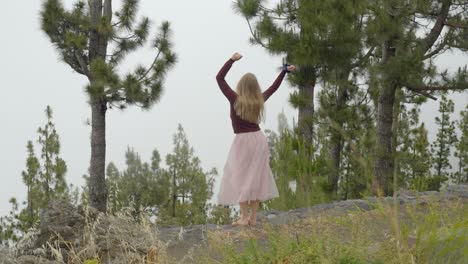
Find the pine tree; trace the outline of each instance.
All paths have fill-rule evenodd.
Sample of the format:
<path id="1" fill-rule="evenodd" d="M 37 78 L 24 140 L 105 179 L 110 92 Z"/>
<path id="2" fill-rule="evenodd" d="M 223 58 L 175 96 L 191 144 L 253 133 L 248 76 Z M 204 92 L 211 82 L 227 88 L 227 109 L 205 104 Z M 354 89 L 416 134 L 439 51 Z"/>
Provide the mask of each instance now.
<path id="1" fill-rule="evenodd" d="M 150 20 L 144 16 L 137 23 L 138 0 L 124 0 L 119 11 L 113 13 L 113 0 L 77 0 L 71 10 L 66 10 L 60 0 L 44 0 L 41 12 L 41 26 L 43 30 L 57 49 L 63 61 L 69 65 L 74 71 L 86 77 L 89 83 L 86 88 L 91 109 L 91 155 L 89 173 L 89 196 L 90 204 L 102 212 L 106 211 L 107 196 L 105 178 L 106 126 L 105 118 L 107 109 L 113 106 L 123 109 L 129 105 L 135 105 L 145 108 L 149 108 L 160 99 L 164 77 L 176 60 L 175 54 L 171 51 L 170 32 L 169 22 L 163 22 L 151 46 L 156 52 L 156 56 L 149 67 L 137 66 L 134 71 L 120 77 L 117 73 L 117 68 L 127 54 L 144 45 L 147 41 L 149 33 Z"/>
<path id="2" fill-rule="evenodd" d="M 38 142 L 41 146 L 41 158 L 43 161 L 42 167 L 39 173 L 39 182 L 42 187 L 42 191 L 45 195 L 42 206 L 40 207 L 45 207 L 49 202 L 51 200 L 63 194 L 67 195 L 68 188 L 64 177 L 67 169 L 65 161 L 58 156 L 60 152 L 60 146 L 59 137 L 55 128 L 55 126 L 52 122 L 52 109 L 48 105 L 45 111 L 47 119 L 47 123 L 38 129 L 39 137 Z"/>
<path id="3" fill-rule="evenodd" d="M 11 208 L 8 215 L 0 217 L 0 245 L 4 245 L 7 246 L 14 242 L 18 241 L 21 237 L 21 234 L 18 232 L 22 229 L 18 220 L 19 208 L 17 199 L 13 197 L 9 201 Z"/>
<path id="4" fill-rule="evenodd" d="M 44 198 L 40 196 L 41 192 L 40 191 L 41 189 L 39 185 L 39 175 L 40 165 L 39 161 L 34 152 L 34 147 L 32 141 L 28 141 L 27 145 L 28 157 L 26 163 L 27 170 L 22 172 L 23 182 L 27 188 L 27 200 L 26 205 L 25 212 L 27 216 L 26 225 L 32 227 L 34 223 L 38 222 L 38 210 L 43 203 L 40 201 Z"/>
<path id="5" fill-rule="evenodd" d="M 359 136 L 355 131 L 362 131 L 361 127 L 364 123 L 366 128 L 373 129 L 373 127 L 368 124 L 373 122 L 372 118 L 368 119 L 362 111 L 371 111 L 366 92 L 355 85 L 355 81 L 341 80 L 338 85 L 334 80 L 330 82 L 319 93 L 320 106 L 317 112 L 319 130 L 325 135 L 319 139 L 327 142 L 321 146 L 327 148 L 322 152 L 324 160 L 329 160 L 327 172 L 328 176 L 328 189 L 331 195 L 337 196 L 340 188 L 339 183 L 345 170 L 341 167 L 345 148 L 348 148 L 348 153 L 356 151 L 351 149 L 351 145 L 356 146 L 355 138 Z M 350 166 L 345 171 L 349 172 Z"/>
<path id="6" fill-rule="evenodd" d="M 433 161 L 434 174 L 437 180 L 436 185 L 433 189 L 438 189 L 442 183 L 446 181 L 449 177 L 451 172 L 447 171 L 452 168 L 449 159 L 451 155 L 451 150 L 457 139 L 455 131 L 455 122 L 451 120 L 450 116 L 454 111 L 454 104 L 452 100 L 448 99 L 443 95 L 439 106 L 439 110 L 440 116 L 436 117 L 435 120 L 436 125 L 439 127 L 435 142 L 432 143 L 431 148 L 432 155 Z"/>
<path id="7" fill-rule="evenodd" d="M 427 179 L 431 177 L 430 169 L 431 167 L 432 161 L 429 149 L 428 133 L 424 123 L 420 123 L 422 124 L 417 128 L 412 131 L 413 137 L 414 146 L 412 150 L 413 154 L 412 159 L 412 163 L 410 163 L 411 175 L 411 188 L 417 190 L 422 191 L 428 188 Z"/>
<path id="8" fill-rule="evenodd" d="M 279 124 L 279 134 L 272 131 L 267 131 L 267 137 L 270 148 L 270 164 L 279 193 L 279 197 L 265 203 L 268 208 L 280 210 L 286 210 L 308 206 L 329 200 L 323 187 L 327 181 L 323 175 L 324 162 L 315 156 L 311 161 L 309 154 L 308 149 L 297 134 L 284 124 L 285 117 L 283 113 L 278 116 Z"/>
<path id="9" fill-rule="evenodd" d="M 52 119 L 52 110 L 50 106 L 47 106 L 45 112 L 47 120 L 45 125 L 37 130 L 39 136 L 37 141 L 41 150 L 41 155 L 37 157 L 34 150 L 34 145 L 32 141 L 28 141 L 27 148 L 26 170 L 21 173 L 23 181 L 27 188 L 26 201 L 23 202 L 26 208 L 21 208 L 16 198 L 11 198 L 10 203 L 12 207 L 9 216 L 3 217 L 1 223 L 3 231 L 0 240 L 9 241 L 16 241 L 25 233 L 39 223 L 39 214 L 41 210 L 47 207 L 48 203 L 52 200 L 60 198 L 70 200 L 74 199 L 66 182 L 65 176 L 67 169 L 66 163 L 60 156 L 60 144 L 59 137 Z"/>
<path id="10" fill-rule="evenodd" d="M 120 172 L 112 162 L 107 166 L 107 177 L 106 181 L 109 192 L 108 199 L 108 209 L 110 213 L 115 214 L 121 212 L 124 208 L 128 208 L 135 220 L 140 220 L 141 214 L 146 213 L 154 216 L 158 214 L 161 208 L 168 199 L 169 181 L 159 168 L 159 164 L 160 160 L 158 151 L 154 149 L 151 163 L 143 162 L 138 154 L 133 149 L 128 148 L 125 154 L 126 160 L 126 169 Z"/>
<path id="11" fill-rule="evenodd" d="M 459 158 L 458 159 L 458 171 L 454 175 L 454 181 L 457 183 L 468 182 L 468 104 L 460 113 L 461 119 L 457 123 L 461 134 L 459 139 L 455 146 L 456 148 L 455 157 Z"/>
<path id="12" fill-rule="evenodd" d="M 107 202 L 107 207 L 108 211 L 112 214 L 116 214 L 123 207 L 122 203 L 123 202 L 119 200 L 119 189 L 120 173 L 114 163 L 110 162 L 107 167 L 106 170 L 106 186 L 108 191 Z"/>
<path id="13" fill-rule="evenodd" d="M 429 150 L 429 143 L 426 129 L 424 123 L 420 123 L 419 118 L 420 110 L 417 106 L 407 111 L 405 104 L 400 112 L 400 116 L 398 119 L 398 129 L 395 133 L 397 137 L 397 147 L 396 145 L 397 162 L 398 186 L 405 188 L 416 189 L 414 190 L 423 191 L 428 188 L 428 182 L 430 179 L 431 157 Z"/>
<path id="14" fill-rule="evenodd" d="M 185 133 L 181 125 L 179 124 L 177 131 L 173 138 L 174 148 L 173 153 L 166 155 L 167 173 L 170 179 L 170 203 L 166 209 L 166 217 L 172 222 L 176 221 L 184 225 L 188 224 L 203 223 L 207 221 L 207 200 L 212 196 L 213 176 L 217 174 L 215 169 L 205 173 L 201 167 L 200 160 L 195 156 L 194 149 L 190 146 Z"/>
<path id="15" fill-rule="evenodd" d="M 110 213 L 115 214 L 125 210 L 131 213 L 135 220 L 139 220 L 142 213 L 155 217 L 162 224 L 181 224 L 181 225 L 206 223 L 208 219 L 207 213 L 209 208 L 208 201 L 212 194 L 213 182 L 213 176 L 217 173 L 215 169 L 205 173 L 201 167 L 201 162 L 195 155 L 194 150 L 190 146 L 183 128 L 179 125 L 178 130 L 174 137 L 174 151 L 166 156 L 166 168 L 161 166 L 161 157 L 158 151 L 154 149 L 150 162 L 143 162 L 137 152 L 130 148 L 125 152 L 126 162 L 126 170 L 119 171 L 113 163 L 108 163 L 106 184 L 109 191 L 108 200 L 108 209 Z M 218 214 L 216 217 L 223 217 Z"/>
<path id="16" fill-rule="evenodd" d="M 371 1 L 368 32 L 368 44 L 376 47 L 375 56 L 376 60 L 374 65 L 370 69 L 370 78 L 371 90 L 376 93 L 377 115 L 377 130 L 376 157 L 374 165 L 373 192 L 386 195 L 390 194 L 391 181 L 394 170 L 394 150 L 392 130 L 393 126 L 395 100 L 397 92 L 404 88 L 405 94 L 417 93 L 434 98 L 430 93 L 435 91 L 454 90 L 460 91 L 467 88 L 468 78 L 466 69 L 460 69 L 454 76 L 449 76 L 446 72 L 438 73 L 433 63 L 433 58 L 449 50 L 457 50 L 466 51 L 468 44 L 466 36 L 467 18 L 460 10 L 468 9 L 468 3 L 448 0 L 433 0 L 429 1 L 411 0 L 396 0 L 388 1 Z"/>
<path id="17" fill-rule="evenodd" d="M 20 232 L 25 232 L 34 226 L 39 220 L 39 210 L 46 208 L 50 201 L 59 198 L 71 200 L 70 191 L 67 185 L 65 177 L 67 169 L 66 163 L 60 156 L 60 141 L 58 133 L 53 122 L 52 109 L 48 105 L 45 110 L 46 118 L 46 122 L 44 126 L 38 128 L 37 132 L 39 136 L 37 141 L 41 149 L 40 156 L 36 157 L 32 141 L 28 141 L 27 147 L 28 157 L 26 161 L 26 171 L 22 172 L 23 181 L 27 187 L 27 195 L 26 208 L 22 209 L 18 216 L 21 228 Z"/>
<path id="18" fill-rule="evenodd" d="M 326 54 L 320 56 L 321 72 L 320 76 L 324 83 L 323 90 L 320 95 L 320 115 L 326 119 L 329 124 L 328 128 L 329 138 L 329 148 L 331 163 L 328 179 L 328 183 L 333 194 L 338 194 L 338 184 L 340 177 L 340 167 L 344 138 L 347 137 L 345 126 L 350 117 L 349 113 L 355 106 L 351 105 L 359 90 L 358 83 L 359 79 L 365 78 L 365 67 L 375 48 L 366 46 L 365 34 L 367 26 L 365 18 L 367 14 L 368 1 L 327 1 L 322 3 L 310 1 L 304 1 L 303 8 L 307 6 L 312 10 L 321 14 L 313 18 L 309 18 L 314 25 L 322 29 L 319 34 L 323 35 L 317 49 L 323 49 L 321 53 Z"/>
<path id="19" fill-rule="evenodd" d="M 342 126 L 343 150 L 339 173 L 342 175 L 340 182 L 338 196 L 344 199 L 357 198 L 361 198 L 368 193 L 368 188 L 372 174 L 370 169 L 374 158 L 372 149 L 375 145 L 375 125 L 373 116 L 374 110 L 371 104 L 371 99 L 367 91 L 355 87 L 348 91 L 349 97 L 348 102 L 342 112 L 344 121 Z"/>
<path id="20" fill-rule="evenodd" d="M 263 5 L 264 1 L 254 0 L 237 0 L 234 5 L 235 10 L 246 18 L 249 27 L 252 33 L 251 43 L 260 45 L 273 54 L 277 54 L 286 55 L 287 61 L 299 66 L 292 81 L 298 87 L 298 91 L 291 94 L 290 102 L 299 110 L 298 125 L 299 132 L 303 136 L 307 146 L 311 146 L 313 139 L 314 92 L 318 74 L 317 67 L 316 52 L 309 49 L 303 49 L 310 40 L 303 36 L 313 36 L 312 28 L 304 25 L 310 15 L 305 12 L 301 12 L 299 6 L 301 1 L 289 0 L 280 3 L 274 8 L 269 8 Z"/>
<path id="21" fill-rule="evenodd" d="M 314 87 L 317 81 L 324 81 L 324 89 L 332 89 L 332 92 L 326 93 L 328 103 L 327 108 L 320 106 L 322 114 L 328 115 L 330 141 L 328 145 L 331 160 L 328 175 L 328 183 L 331 193 L 336 195 L 338 191 L 341 153 L 343 146 L 343 126 L 347 100 L 357 77 L 372 54 L 374 47 L 366 48 L 364 34 L 366 30 L 367 1 L 363 0 L 351 1 L 306 1 L 296 0 L 280 1 L 275 8 L 268 8 L 264 1 L 248 0 L 237 1 L 235 7 L 247 20 L 253 36 L 252 42 L 261 45 L 273 54 L 285 54 L 288 60 L 300 66 L 299 70 L 291 76 L 293 84 L 298 86 L 299 90 L 291 94 L 290 102 L 299 110 L 298 127 L 300 132 L 306 140 L 306 146 L 310 146 L 313 138 L 314 122 L 317 118 L 314 112 Z M 319 100 L 323 102 L 324 96 Z"/>

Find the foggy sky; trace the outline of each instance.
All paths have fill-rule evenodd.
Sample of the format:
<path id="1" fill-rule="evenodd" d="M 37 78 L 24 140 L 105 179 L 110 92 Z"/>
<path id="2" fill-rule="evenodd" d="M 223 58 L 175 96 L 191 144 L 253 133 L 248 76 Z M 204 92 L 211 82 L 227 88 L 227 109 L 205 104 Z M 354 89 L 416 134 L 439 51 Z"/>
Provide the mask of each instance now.
<path id="1" fill-rule="evenodd" d="M 128 146 L 133 147 L 141 156 L 143 161 L 149 161 L 153 149 L 158 149 L 163 159 L 173 150 L 172 137 L 179 123 L 183 125 L 189 140 L 206 171 L 214 166 L 221 173 L 234 134 L 231 127 L 228 102 L 219 90 L 215 81 L 215 75 L 224 62 L 236 51 L 244 55 L 243 59 L 235 64 L 226 78 L 232 87 L 244 72 L 254 72 L 263 88 L 268 87 L 276 78 L 282 57 L 273 57 L 257 46 L 252 46 L 247 42 L 250 35 L 245 19 L 234 13 L 232 9 L 232 1 L 221 0 L 187 1 L 176 0 L 168 1 L 157 1 L 141 0 L 140 13 L 149 17 L 153 22 L 152 33 L 163 20 L 170 20 L 173 32 L 173 39 L 179 60 L 176 66 L 169 72 L 161 101 L 147 112 L 133 106 L 124 111 L 112 109 L 107 112 L 107 154 L 106 163 L 113 161 L 121 171 L 125 166 L 124 154 Z M 76 185 L 83 185 L 82 175 L 87 173 L 90 156 L 90 127 L 86 124 L 90 117 L 90 110 L 84 88 L 86 81 L 85 77 L 73 72 L 69 66 L 60 61 L 57 53 L 45 35 L 40 29 L 39 16 L 41 1 L 4 1 L 0 10 L 0 25 L 2 33 L 0 56 L 1 95 L 0 116 L 1 131 L 0 142 L 0 216 L 7 214 L 9 209 L 8 199 L 14 196 L 23 202 L 27 190 L 22 182 L 21 171 L 25 169 L 27 140 L 38 141 L 37 129 L 45 123 L 44 109 L 50 104 L 54 113 L 54 120 L 61 142 L 61 156 L 68 165 L 67 181 Z M 288 105 L 289 84 L 285 80 L 277 93 L 268 100 L 266 122 L 261 125 L 262 129 L 277 129 L 277 114 L 284 111 L 290 123 L 298 114 Z M 129 71 L 138 63 L 149 65 L 155 52 L 146 47 L 128 58 L 119 70 L 123 73 Z M 422 119 L 427 125 L 431 139 L 435 134 L 433 118 L 437 115 L 438 102 L 428 102 L 422 108 Z M 447 54 L 437 60 L 439 66 L 453 70 L 467 63 L 467 57 L 459 54 Z M 455 100 L 457 113 L 468 100 L 467 92 L 450 96 Z M 66 0 L 67 7 L 75 1 Z M 36 155 L 40 151 L 36 143 Z"/>

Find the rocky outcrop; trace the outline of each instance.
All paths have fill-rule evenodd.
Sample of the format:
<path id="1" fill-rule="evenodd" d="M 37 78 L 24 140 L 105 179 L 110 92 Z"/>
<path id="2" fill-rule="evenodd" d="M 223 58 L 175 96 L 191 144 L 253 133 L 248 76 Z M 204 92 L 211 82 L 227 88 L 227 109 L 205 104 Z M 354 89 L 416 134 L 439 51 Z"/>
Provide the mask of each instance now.
<path id="1" fill-rule="evenodd" d="M 53 201 L 41 216 L 41 224 L 37 231 L 29 234 L 18 244 L 14 250 L 0 249 L 0 264 L 18 264 L 41 263 L 45 264 L 72 263 L 73 258 L 92 259 L 99 254 L 102 263 L 140 263 L 147 258 L 159 258 L 159 263 L 165 263 L 161 258 L 165 258 L 167 254 L 177 259 L 181 259 L 191 251 L 203 246 L 207 239 L 209 232 L 218 230 L 236 232 L 242 228 L 229 226 L 203 225 L 187 227 L 179 227 L 157 228 L 153 226 L 134 223 L 130 218 L 107 216 L 98 213 L 94 208 L 77 207 L 62 201 Z M 422 205 L 456 199 L 460 199 L 465 202 L 468 198 L 468 184 L 450 186 L 443 192 L 427 192 L 399 191 L 395 197 L 376 198 L 372 197 L 365 199 L 340 201 L 287 211 L 263 211 L 258 213 L 258 223 L 274 225 L 291 224 L 302 219 L 322 215 L 343 215 L 355 210 L 368 211 L 374 209 L 378 203 L 418 204 Z M 261 224 L 254 229 L 261 230 Z"/>
<path id="2" fill-rule="evenodd" d="M 92 260 L 99 256 L 101 263 L 130 263 L 129 260 L 133 260 L 139 263 L 160 243 L 155 237 L 155 233 L 139 224 L 134 223 L 131 218 L 108 216 L 101 214 L 93 208 L 87 207 L 76 207 L 64 201 L 52 201 L 41 215 L 41 223 L 37 230 L 28 234 L 18 243 L 14 249 L 0 251 L 0 264 L 18 264 L 41 263 L 46 264 L 69 263 L 82 263 L 75 260 L 82 259 Z"/>

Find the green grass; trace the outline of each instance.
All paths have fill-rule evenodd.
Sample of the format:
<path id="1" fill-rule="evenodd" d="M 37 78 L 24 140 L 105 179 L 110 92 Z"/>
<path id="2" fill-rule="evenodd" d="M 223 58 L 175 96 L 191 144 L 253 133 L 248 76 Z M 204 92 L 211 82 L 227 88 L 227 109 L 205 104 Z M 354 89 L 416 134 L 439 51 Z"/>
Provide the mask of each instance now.
<path id="1" fill-rule="evenodd" d="M 292 225 L 264 226 L 264 231 L 246 230 L 242 236 L 218 232 L 211 235 L 211 251 L 199 259 L 199 263 L 299 263 L 335 263 L 346 264 L 369 263 L 468 263 L 468 206 L 461 201 L 451 201 L 426 205 L 408 205 L 396 207 L 378 203 L 375 210 L 365 212 L 357 211 L 344 216 L 333 216 L 325 215 L 307 219 Z"/>

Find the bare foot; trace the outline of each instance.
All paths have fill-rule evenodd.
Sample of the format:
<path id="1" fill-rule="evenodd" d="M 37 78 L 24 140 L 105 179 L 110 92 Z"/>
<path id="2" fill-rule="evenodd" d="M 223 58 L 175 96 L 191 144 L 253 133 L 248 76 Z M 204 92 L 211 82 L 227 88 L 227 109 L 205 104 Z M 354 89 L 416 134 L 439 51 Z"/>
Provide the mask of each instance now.
<path id="1" fill-rule="evenodd" d="M 240 218 L 236 220 L 232 223 L 232 226 L 248 226 L 249 224 L 249 220 L 247 219 L 242 219 Z"/>
<path id="2" fill-rule="evenodd" d="M 256 219 L 252 220 L 253 219 L 249 219 L 249 225 L 252 226 L 256 226 Z"/>

